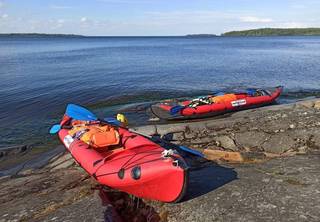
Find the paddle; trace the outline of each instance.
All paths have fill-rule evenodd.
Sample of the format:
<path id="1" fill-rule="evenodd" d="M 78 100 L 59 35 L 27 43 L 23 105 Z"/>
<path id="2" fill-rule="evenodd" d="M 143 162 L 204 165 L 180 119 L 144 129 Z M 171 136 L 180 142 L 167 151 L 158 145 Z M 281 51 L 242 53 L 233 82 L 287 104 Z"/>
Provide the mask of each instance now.
<path id="1" fill-rule="evenodd" d="M 69 117 L 70 117 L 74 119 L 85 121 L 97 121 L 106 122 L 113 125 L 120 126 L 121 123 L 118 120 L 109 118 L 107 119 L 108 121 L 103 120 L 99 120 L 92 112 L 83 107 L 74 104 L 70 104 L 67 106 L 66 113 Z M 183 146 L 178 146 L 180 149 L 184 151 L 203 158 L 204 156 L 202 153 L 187 147 Z M 148 138 L 150 137 L 142 134 L 139 135 L 146 137 L 148 137 Z M 117 121 L 118 123 L 119 124 L 114 123 Z"/>
<path id="2" fill-rule="evenodd" d="M 68 104 L 66 111 L 66 114 L 71 117 L 75 119 L 82 120 L 92 121 L 97 120 L 97 118 L 94 114 L 90 112 L 86 109 L 80 106 L 73 104 Z M 57 124 L 52 126 L 49 132 L 51 134 L 55 134 L 60 131 L 61 127 L 61 125 Z"/>
<path id="3" fill-rule="evenodd" d="M 190 148 L 180 145 L 178 145 L 179 148 L 184 151 L 192 154 L 196 156 L 202 157 L 203 158 L 205 157 L 204 154 L 196 150 L 194 150 Z"/>
<path id="4" fill-rule="evenodd" d="M 86 121 L 94 121 L 98 120 L 98 119 L 95 114 L 94 114 L 85 108 L 74 104 L 68 104 L 66 110 L 66 114 L 70 117 L 74 119 Z"/>
<path id="5" fill-rule="evenodd" d="M 187 107 L 185 106 L 178 105 L 176 106 L 175 106 L 170 109 L 170 113 L 171 115 L 175 115 L 185 108 Z"/>
<path id="6" fill-rule="evenodd" d="M 117 126 L 121 126 L 121 122 L 116 119 L 112 117 L 110 118 L 105 118 L 104 121 L 110 124 L 116 125 Z M 52 126 L 49 132 L 50 134 L 54 134 L 58 133 L 61 129 L 61 125 L 57 124 L 56 124 Z M 80 118 L 73 118 L 76 119 L 83 119 L 84 116 L 79 113 L 73 113 L 74 109 L 72 107 L 70 111 L 70 106 L 69 108 L 69 114 L 70 114 L 74 116 L 78 117 Z M 79 107 L 81 108 L 83 107 Z M 78 109 L 80 110 L 82 109 Z"/>
<path id="7" fill-rule="evenodd" d="M 53 125 L 50 130 L 49 133 L 51 134 L 55 134 L 60 131 L 61 127 L 59 124 L 55 124 L 57 125 Z"/>

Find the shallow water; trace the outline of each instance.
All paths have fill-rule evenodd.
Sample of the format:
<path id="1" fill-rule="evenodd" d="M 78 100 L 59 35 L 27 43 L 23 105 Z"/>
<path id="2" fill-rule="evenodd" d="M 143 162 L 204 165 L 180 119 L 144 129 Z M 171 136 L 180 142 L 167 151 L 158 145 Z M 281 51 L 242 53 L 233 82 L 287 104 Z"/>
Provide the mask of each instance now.
<path id="1" fill-rule="evenodd" d="M 57 140 L 51 136 L 47 132 L 51 125 L 59 120 L 67 103 L 75 103 L 88 106 L 101 116 L 109 116 L 120 111 L 128 115 L 131 124 L 142 124 L 146 122 L 145 108 L 151 103 L 165 98 L 191 96 L 205 94 L 218 90 L 243 88 L 244 87 L 270 87 L 278 85 L 285 85 L 284 95 L 280 98 L 280 102 L 287 102 L 306 97 L 320 96 L 320 37 L 224 37 L 208 38 L 164 37 L 72 38 L 54 38 L 0 37 L 0 134 L 0 147 L 23 144 L 43 145 Z"/>

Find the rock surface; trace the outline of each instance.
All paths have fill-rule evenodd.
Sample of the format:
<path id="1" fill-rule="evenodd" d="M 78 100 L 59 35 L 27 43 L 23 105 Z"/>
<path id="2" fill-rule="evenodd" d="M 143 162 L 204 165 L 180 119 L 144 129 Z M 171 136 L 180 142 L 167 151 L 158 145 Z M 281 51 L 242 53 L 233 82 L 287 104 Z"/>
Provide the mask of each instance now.
<path id="1" fill-rule="evenodd" d="M 12 174 L 2 170 L 0 180 L 0 222 L 9 221 L 133 221 L 137 222 L 182 221 L 320 221 L 320 109 L 318 109 L 319 100 L 309 100 L 294 104 L 274 106 L 234 113 L 227 118 L 206 120 L 194 122 L 147 126 L 135 129 L 146 134 L 158 134 L 164 138 L 178 144 L 182 144 L 200 150 L 239 151 L 242 158 L 255 163 L 233 164 L 223 163 L 219 165 L 213 162 L 191 158 L 190 163 L 193 167 L 190 173 L 190 179 L 187 192 L 183 202 L 176 204 L 167 204 L 139 199 L 124 193 L 100 186 L 82 169 L 75 163 L 69 154 L 63 154 L 60 148 L 54 149 L 47 155 L 37 157 L 35 161 L 28 161 L 19 166 Z M 270 157 L 279 157 L 268 161 Z M 254 161 L 258 159 L 264 161 Z"/>
<path id="2" fill-rule="evenodd" d="M 223 150 L 230 151 L 235 151 L 266 152 L 280 154 L 287 152 L 297 152 L 302 147 L 306 147 L 306 151 L 320 148 L 320 108 L 319 110 L 320 99 L 313 99 L 290 104 L 270 106 L 238 112 L 231 114 L 225 118 L 206 119 L 197 121 L 168 124 L 137 127 L 135 131 L 150 135 L 155 132 L 166 139 L 171 139 L 174 143 L 188 146 L 202 151 L 210 148 Z"/>
<path id="3" fill-rule="evenodd" d="M 80 168 L 74 165 L 48 172 L 49 169 L 36 170 L 31 174 L 11 178 L 1 178 L 0 183 L 1 187 L 0 194 L 0 221 L 137 221 L 193 221 L 197 222 L 208 221 L 320 221 L 320 152 L 277 159 L 258 164 L 217 165 L 213 163 L 204 163 L 201 168 L 190 171 L 190 177 L 189 186 L 184 200 L 177 204 L 166 204 L 152 201 L 142 200 L 120 192 L 101 187 Z"/>
<path id="4" fill-rule="evenodd" d="M 271 160 L 262 164 L 239 165 L 227 166 L 233 167 L 237 175 L 237 179 L 234 178 L 222 186 L 216 187 L 207 193 L 179 204 L 162 206 L 161 209 L 169 212 L 168 220 L 171 221 L 274 221 L 320 221 L 320 154 L 314 154 L 312 155 L 297 156 Z M 225 180 L 233 171 L 223 169 L 222 172 L 218 172 L 213 169 L 208 172 L 204 169 L 194 172 L 189 191 L 191 196 L 193 192 L 198 192 L 215 183 L 219 180 Z"/>

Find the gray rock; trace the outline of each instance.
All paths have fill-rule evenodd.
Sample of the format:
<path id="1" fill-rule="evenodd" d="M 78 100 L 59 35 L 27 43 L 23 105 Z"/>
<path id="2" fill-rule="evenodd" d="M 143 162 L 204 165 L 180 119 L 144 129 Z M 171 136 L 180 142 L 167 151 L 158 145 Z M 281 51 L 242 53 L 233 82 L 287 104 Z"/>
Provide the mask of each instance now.
<path id="1" fill-rule="evenodd" d="M 291 124 L 290 123 L 289 128 L 292 129 L 296 128 L 295 124 Z"/>
<path id="2" fill-rule="evenodd" d="M 313 146 L 313 147 L 311 148 L 320 149 L 320 129 L 315 129 L 317 130 L 312 131 L 311 142 Z"/>
<path id="3" fill-rule="evenodd" d="M 70 153 L 67 153 L 61 156 L 57 159 L 56 159 L 46 166 L 48 168 L 52 168 L 61 164 L 62 164 L 67 161 L 72 159 L 72 157 Z"/>
<path id="4" fill-rule="evenodd" d="M 320 190 L 319 169 L 320 165 L 319 156 L 301 155 L 289 158 L 275 159 L 271 161 L 259 164 L 231 165 L 237 172 L 238 179 L 219 187 L 207 193 L 177 204 L 167 204 L 161 205 L 163 209 L 168 209 L 170 221 L 200 222 L 208 221 L 301 221 L 300 218 L 307 218 L 307 221 L 319 221 L 320 217 Z M 200 194 L 214 183 L 213 178 L 216 183 L 226 177 L 228 173 L 218 171 L 216 167 L 209 170 L 205 168 L 190 174 L 190 183 L 189 192 L 192 194 L 199 192 Z M 287 173 L 292 171 L 296 174 L 288 177 Z M 302 171 L 296 169 L 298 165 Z M 283 173 L 279 174 L 279 167 Z M 302 217 L 300 215 L 306 215 Z"/>
<path id="5" fill-rule="evenodd" d="M 134 128 L 131 130 L 141 134 L 149 136 L 155 134 L 156 132 L 156 126 L 152 125 L 147 125 L 149 126 L 145 126 Z"/>
<path id="6" fill-rule="evenodd" d="M 186 128 L 187 127 L 181 124 L 171 124 L 169 125 L 156 125 L 156 132 L 161 135 L 164 135 L 170 133 L 181 132 L 185 131 Z"/>
<path id="7" fill-rule="evenodd" d="M 172 137 L 173 141 L 177 141 L 182 142 L 180 141 L 184 140 L 185 136 L 184 138 L 184 132 L 176 132 L 178 133 L 173 133 L 173 139 Z"/>
<path id="8" fill-rule="evenodd" d="M 296 142 L 290 137 L 287 135 L 283 133 L 280 133 L 273 136 L 262 145 L 263 149 L 267 152 L 281 154 L 279 153 L 283 153 L 288 150 L 294 148 Z"/>
<path id="9" fill-rule="evenodd" d="M 67 168 L 71 166 L 75 163 L 74 159 L 69 159 L 57 165 L 50 170 L 51 171 L 53 171 Z"/>
<path id="10" fill-rule="evenodd" d="M 213 138 L 219 145 L 220 146 L 226 149 L 235 151 L 238 150 L 237 146 L 236 146 L 234 141 L 228 136 L 225 135 L 216 137 Z"/>
<path id="11" fill-rule="evenodd" d="M 270 136 L 267 134 L 263 132 L 255 131 L 250 131 L 242 133 L 238 133 L 235 135 L 235 139 L 237 143 L 237 144 L 241 145 L 246 148 L 254 148 L 261 147 L 261 146 Z"/>

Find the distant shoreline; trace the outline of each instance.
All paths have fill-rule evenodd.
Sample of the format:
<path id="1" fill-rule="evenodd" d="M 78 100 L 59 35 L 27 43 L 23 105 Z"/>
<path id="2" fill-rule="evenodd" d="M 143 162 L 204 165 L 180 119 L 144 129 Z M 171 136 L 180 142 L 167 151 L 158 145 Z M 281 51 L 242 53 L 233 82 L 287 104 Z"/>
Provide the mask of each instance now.
<path id="1" fill-rule="evenodd" d="M 255 29 L 235 31 L 231 31 L 220 34 L 222 35 L 210 34 L 201 34 L 203 33 L 197 34 L 178 35 L 168 36 L 92 36 L 73 34 L 59 34 L 37 33 L 0 33 L 0 37 L 18 37 L 41 38 L 51 37 L 56 38 L 179 38 L 183 37 L 190 38 L 206 38 L 229 37 L 259 37 L 282 36 L 320 36 L 320 28 L 261 28 L 259 29 Z"/>
<path id="2" fill-rule="evenodd" d="M 320 36 L 320 28 L 263 28 L 259 29 L 255 29 L 238 31 L 233 31 L 227 32 L 222 34 L 222 36 L 241 36 L 245 37 L 250 36 L 254 37 L 267 36 Z"/>

